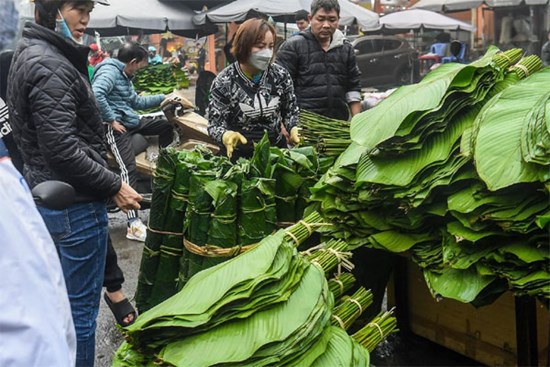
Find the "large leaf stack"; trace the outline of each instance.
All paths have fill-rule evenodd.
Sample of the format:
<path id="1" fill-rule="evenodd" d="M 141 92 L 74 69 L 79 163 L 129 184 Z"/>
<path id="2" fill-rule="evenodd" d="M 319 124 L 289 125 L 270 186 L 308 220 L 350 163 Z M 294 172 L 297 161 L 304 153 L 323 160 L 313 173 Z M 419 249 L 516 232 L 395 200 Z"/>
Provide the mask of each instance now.
<path id="1" fill-rule="evenodd" d="M 225 157 L 215 156 L 208 150 L 200 148 L 190 151 L 178 151 L 171 149 L 162 151 L 154 182 L 154 196 L 148 235 L 143 255 L 136 300 L 138 309 L 142 312 L 163 301 L 181 289 L 190 278 L 201 270 L 223 262 L 257 243 L 281 227 L 285 227 L 302 219 L 309 191 L 320 176 L 320 167 L 317 155 L 313 148 L 282 149 L 270 147 L 268 138 L 264 137 L 256 146 L 254 155 L 250 160 L 242 159 L 233 164 Z"/>
<path id="2" fill-rule="evenodd" d="M 313 198 L 320 213 L 339 227 L 332 235 L 343 238 L 353 246 L 367 245 L 395 252 L 409 251 L 416 262 L 423 268 L 426 279 L 434 294 L 457 299 L 464 302 L 489 302 L 508 287 L 518 293 L 550 298 L 548 265 L 549 241 L 547 228 L 549 204 L 548 186 L 549 144 L 548 84 L 550 77 L 548 69 L 529 75 L 540 68 L 540 60 L 530 56 L 511 68 L 521 54 L 516 50 L 499 53 L 492 47 L 483 58 L 469 65 L 445 64 L 433 71 L 418 84 L 401 87 L 376 107 L 353 117 L 351 128 L 351 144 L 313 190 Z"/>
<path id="3" fill-rule="evenodd" d="M 342 329 L 330 324 L 334 299 L 324 274 L 330 270 L 321 264 L 337 265 L 333 258 L 341 258 L 338 249 L 343 245 L 336 241 L 309 255 L 311 262 L 297 252 L 296 246 L 311 234 L 312 229 L 320 219 L 319 214 L 313 214 L 296 225 L 268 236 L 252 249 L 232 259 L 202 271 L 193 276 L 180 292 L 141 315 L 134 324 L 124 329 L 127 339 L 115 356 L 114 366 L 202 366 L 223 365 L 246 366 L 368 366 L 369 352 Z M 393 322 L 384 324 L 376 322 L 366 326 L 362 333 L 361 344 L 371 345 L 395 329 L 395 319 L 390 317 Z M 364 308 L 369 299 L 368 294 L 355 295 L 354 307 Z M 371 329 L 380 329 L 381 333 L 366 337 Z"/>
<path id="4" fill-rule="evenodd" d="M 143 92 L 147 94 L 169 94 L 175 89 L 189 88 L 189 81 L 187 72 L 182 69 L 182 65 L 179 63 L 167 63 L 169 64 L 150 65 L 138 71 L 135 76 L 133 81 L 136 91 L 139 93 Z"/>

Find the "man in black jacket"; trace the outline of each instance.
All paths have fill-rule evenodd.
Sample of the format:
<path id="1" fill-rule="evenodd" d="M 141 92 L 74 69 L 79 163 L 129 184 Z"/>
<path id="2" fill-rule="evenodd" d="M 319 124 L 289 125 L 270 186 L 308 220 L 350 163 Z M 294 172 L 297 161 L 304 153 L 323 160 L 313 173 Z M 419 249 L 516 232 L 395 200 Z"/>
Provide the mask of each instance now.
<path id="1" fill-rule="evenodd" d="M 282 44 L 277 54 L 277 62 L 286 67 L 292 76 L 299 106 L 303 109 L 315 112 L 328 117 L 345 120 L 361 111 L 360 80 L 360 72 L 356 64 L 354 49 L 338 29 L 340 7 L 337 0 L 314 0 L 311 5 L 310 28 L 295 35 Z M 373 292 L 373 303 L 362 317 L 369 320 L 380 311 L 387 283 L 393 266 L 394 256 L 387 252 L 362 246 L 353 252 L 354 272 L 358 284 Z"/>
<path id="2" fill-rule="evenodd" d="M 315 112 L 328 117 L 345 120 L 361 111 L 360 78 L 360 72 L 357 66 L 353 47 L 338 28 L 339 22 L 340 7 L 337 0 L 314 0 L 311 5 L 310 28 L 305 30 L 290 38 L 282 44 L 277 53 L 277 62 L 289 70 L 294 83 L 295 91 L 300 108 Z"/>

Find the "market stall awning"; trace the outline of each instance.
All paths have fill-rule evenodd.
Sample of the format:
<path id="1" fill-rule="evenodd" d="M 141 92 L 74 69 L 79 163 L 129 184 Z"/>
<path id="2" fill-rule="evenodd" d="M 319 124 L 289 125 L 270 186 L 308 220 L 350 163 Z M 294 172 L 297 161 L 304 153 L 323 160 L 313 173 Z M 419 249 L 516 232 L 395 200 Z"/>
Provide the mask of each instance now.
<path id="1" fill-rule="evenodd" d="M 475 27 L 467 23 L 461 21 L 432 11 L 420 9 L 411 9 L 408 10 L 391 13 L 380 18 L 380 25 L 382 29 L 407 31 L 412 30 L 428 29 L 439 30 L 456 30 L 471 31 L 475 30 Z"/>
<path id="2" fill-rule="evenodd" d="M 548 3 L 548 0 L 420 0 L 410 8 L 417 9 L 423 9 L 441 12 L 449 12 L 467 10 L 476 8 L 484 4 L 492 8 L 516 6 L 524 4 L 527 5 L 543 5 Z"/>
<path id="3" fill-rule="evenodd" d="M 164 2 L 157 0 L 140 0 L 138 7 L 134 0 L 117 0 L 111 2 L 111 6 L 96 6 L 91 15 L 88 27 L 88 31 L 97 31 L 103 36 L 134 34 L 142 33 L 146 34 L 170 31 L 175 34 L 191 37 L 198 35 L 202 36 L 208 34 L 216 32 L 210 27 L 201 26 L 193 23 L 192 18 L 196 13 L 182 2 L 178 1 Z"/>
<path id="4" fill-rule="evenodd" d="M 310 11 L 311 4 L 311 0 L 238 0 L 231 3 L 197 15 L 193 19 L 196 24 L 201 25 L 207 23 L 207 21 L 214 23 L 226 23 L 234 21 L 243 21 L 250 11 L 256 11 L 272 17 L 276 20 L 285 21 L 294 21 L 293 17 L 296 12 L 302 10 Z M 347 0 L 339 0 L 340 6 L 340 25 L 351 25 L 356 23 L 363 29 L 374 29 L 379 27 L 379 17 L 376 13 L 366 9 Z"/>
<path id="5" fill-rule="evenodd" d="M 216 6 L 228 4 L 234 0 L 161 0 L 161 1 L 170 3 L 171 2 L 179 2 L 183 3 L 193 10 L 199 10 L 199 11 L 203 9 L 203 7 L 208 7 L 206 8 L 210 9 Z"/>

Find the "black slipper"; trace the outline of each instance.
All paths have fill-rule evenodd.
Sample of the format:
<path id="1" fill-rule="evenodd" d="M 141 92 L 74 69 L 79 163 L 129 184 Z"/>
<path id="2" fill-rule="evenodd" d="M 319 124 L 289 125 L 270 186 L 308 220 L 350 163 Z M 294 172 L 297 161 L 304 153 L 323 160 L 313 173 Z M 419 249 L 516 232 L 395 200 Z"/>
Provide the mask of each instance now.
<path id="1" fill-rule="evenodd" d="M 109 307 L 115 318 L 118 324 L 122 326 L 122 327 L 126 327 L 134 323 L 137 317 L 137 313 L 136 311 L 127 298 L 125 298 L 121 301 L 115 303 L 111 301 L 106 293 L 104 293 L 104 297 L 105 301 Z M 132 321 L 128 323 L 125 323 L 124 320 L 129 314 L 134 314 L 134 317 Z"/>

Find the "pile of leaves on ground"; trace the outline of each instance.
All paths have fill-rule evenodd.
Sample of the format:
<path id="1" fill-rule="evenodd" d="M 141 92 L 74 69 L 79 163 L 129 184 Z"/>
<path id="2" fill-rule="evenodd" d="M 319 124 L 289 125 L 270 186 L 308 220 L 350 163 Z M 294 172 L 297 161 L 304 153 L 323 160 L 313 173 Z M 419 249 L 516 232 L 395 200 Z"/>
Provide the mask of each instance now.
<path id="1" fill-rule="evenodd" d="M 324 225 L 316 212 L 298 223 L 266 237 L 258 244 L 236 257 L 195 274 L 177 294 L 142 314 L 133 325 L 123 329 L 126 340 L 115 355 L 114 366 L 247 366 L 352 366 L 363 367 L 369 365 L 369 352 L 390 333 L 396 330 L 396 321 L 390 312 L 384 312 L 351 336 L 345 331 L 372 301 L 371 293 L 361 288 L 351 296 L 341 296 L 353 278 L 346 272 L 328 281 L 326 277 L 338 266 L 346 266 L 349 260 L 345 252 L 346 244 L 341 241 L 330 241 L 304 253 L 297 252 L 297 246 L 310 236 L 316 226 Z"/>
<path id="2" fill-rule="evenodd" d="M 234 164 L 226 157 L 213 155 L 211 151 L 200 147 L 193 150 L 178 151 L 170 148 L 161 152 L 155 173 L 152 203 L 149 219 L 148 232 L 141 263 L 136 299 L 138 309 L 142 312 L 154 306 L 176 293 L 195 274 L 202 270 L 223 262 L 262 240 L 280 228 L 293 224 L 302 219 L 310 189 L 318 180 L 324 171 L 317 154 L 312 147 L 288 149 L 270 147 L 268 137 L 264 137 L 255 147 L 252 159 L 240 159 Z"/>
<path id="3" fill-rule="evenodd" d="M 365 245 L 397 253 L 408 252 L 423 269 L 426 281 L 434 296 L 440 296 L 480 305 L 489 303 L 509 288 L 518 295 L 532 295 L 546 301 L 550 298 L 549 274 L 550 246 L 549 230 L 550 214 L 550 113 L 549 68 L 541 70 L 540 60 L 534 55 L 521 59 L 521 50 L 516 49 L 502 52 L 492 46 L 483 58 L 469 64 L 444 64 L 428 74 L 420 83 L 399 88 L 377 106 L 354 117 L 351 126 L 351 144 L 313 189 L 314 208 L 337 227 L 331 235 L 345 240 L 352 248 Z"/>

